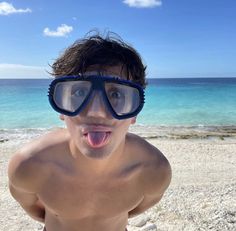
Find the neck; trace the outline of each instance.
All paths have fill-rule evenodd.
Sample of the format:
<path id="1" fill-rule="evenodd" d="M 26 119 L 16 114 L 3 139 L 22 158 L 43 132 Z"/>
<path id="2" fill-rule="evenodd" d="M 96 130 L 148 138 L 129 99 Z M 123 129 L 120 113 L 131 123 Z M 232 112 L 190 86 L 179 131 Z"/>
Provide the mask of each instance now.
<path id="1" fill-rule="evenodd" d="M 84 172 L 88 172 L 91 174 L 97 174 L 95 175 L 102 174 L 106 174 L 119 168 L 119 166 L 123 163 L 124 155 L 125 140 L 123 140 L 115 150 L 111 153 L 108 156 L 99 158 L 95 157 L 90 157 L 85 155 L 79 151 L 79 150 L 73 142 L 71 142 L 70 147 L 71 153 L 74 159 L 77 166 L 79 166 L 79 169 L 83 171 Z"/>

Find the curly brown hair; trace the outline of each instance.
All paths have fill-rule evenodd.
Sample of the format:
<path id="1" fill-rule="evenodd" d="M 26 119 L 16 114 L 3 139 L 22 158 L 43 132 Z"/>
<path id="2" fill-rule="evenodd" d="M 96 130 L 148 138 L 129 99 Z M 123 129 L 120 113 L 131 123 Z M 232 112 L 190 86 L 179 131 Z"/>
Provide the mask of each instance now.
<path id="1" fill-rule="evenodd" d="M 132 47 L 126 43 L 119 37 L 115 34 L 110 32 L 106 36 L 102 36 L 98 34 L 86 36 L 82 39 L 78 40 L 64 51 L 62 55 L 52 64 L 52 73 L 50 73 L 56 77 L 63 76 L 75 76 L 81 74 L 85 72 L 87 68 L 93 65 L 97 65 L 101 67 L 121 65 L 125 70 L 127 74 L 127 79 L 139 84 L 144 87 L 146 86 L 146 76 L 145 71 L 146 69 L 138 52 Z"/>

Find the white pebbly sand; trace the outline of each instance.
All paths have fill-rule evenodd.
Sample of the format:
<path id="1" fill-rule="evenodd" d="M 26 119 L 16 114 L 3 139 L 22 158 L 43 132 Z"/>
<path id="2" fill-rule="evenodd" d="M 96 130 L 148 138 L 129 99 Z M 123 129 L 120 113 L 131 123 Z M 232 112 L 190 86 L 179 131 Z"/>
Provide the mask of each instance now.
<path id="1" fill-rule="evenodd" d="M 167 134 L 160 136 L 160 131 L 151 131 L 143 128 L 132 130 L 144 137 L 151 143 L 160 149 L 167 157 L 172 167 L 172 181 L 168 189 L 160 202 L 152 208 L 139 216 L 129 220 L 128 231 L 143 231 L 147 230 L 166 231 L 203 231 L 207 230 L 222 231 L 236 231 L 236 139 L 234 135 L 229 136 L 224 134 L 199 135 L 199 132 L 188 132 L 184 134 L 175 130 L 173 135 L 173 130 Z M 13 199 L 9 193 L 7 184 L 7 164 L 12 155 L 17 148 L 32 138 L 45 133 L 45 130 L 16 130 L 12 131 L 6 130 L 0 130 L 0 231 L 37 231 L 42 230 L 43 225 L 29 218 L 16 202 Z"/>

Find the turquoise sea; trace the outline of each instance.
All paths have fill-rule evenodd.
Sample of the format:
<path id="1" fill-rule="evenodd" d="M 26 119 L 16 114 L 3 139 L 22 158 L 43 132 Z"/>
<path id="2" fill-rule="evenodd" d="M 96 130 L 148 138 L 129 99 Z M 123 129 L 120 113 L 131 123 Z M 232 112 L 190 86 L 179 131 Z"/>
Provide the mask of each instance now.
<path id="1" fill-rule="evenodd" d="M 146 91 L 146 101 L 143 111 L 138 115 L 137 125 L 160 126 L 197 126 L 201 127 L 208 126 L 236 126 L 236 78 L 183 78 L 179 79 L 149 79 Z M 48 101 L 47 92 L 50 79 L 0 79 L 0 130 L 13 129 L 50 128 L 59 126 L 63 126 L 62 122 L 58 119 L 58 114 L 51 109 Z"/>

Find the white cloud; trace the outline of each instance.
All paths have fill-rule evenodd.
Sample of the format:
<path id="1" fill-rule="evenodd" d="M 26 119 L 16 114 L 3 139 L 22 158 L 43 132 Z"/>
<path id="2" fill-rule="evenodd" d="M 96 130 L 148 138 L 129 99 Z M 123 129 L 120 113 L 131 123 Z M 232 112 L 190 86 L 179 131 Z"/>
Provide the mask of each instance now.
<path id="1" fill-rule="evenodd" d="M 16 9 L 12 4 L 5 2 L 0 2 L 0 15 L 7 15 L 17 13 L 28 13 L 32 12 L 31 9 L 28 8 L 24 9 Z"/>
<path id="2" fill-rule="evenodd" d="M 67 24 L 62 24 L 61 26 L 57 27 L 57 30 L 55 31 L 50 30 L 48 27 L 44 29 L 43 33 L 44 33 L 45 36 L 56 37 L 64 37 L 68 35 L 69 33 L 73 31 L 73 27 L 71 26 L 65 25 Z"/>
<path id="3" fill-rule="evenodd" d="M 47 69 L 46 67 L 38 66 L 30 66 L 18 64 L 14 64 L 0 63 L 0 79 L 9 78 L 48 78 L 49 76 L 48 72 L 47 74 Z"/>
<path id="4" fill-rule="evenodd" d="M 124 3 L 130 6 L 130 7 L 143 8 L 151 8 L 153 7 L 160 6 L 162 5 L 162 1 L 160 0 L 124 0 L 123 3 Z"/>

